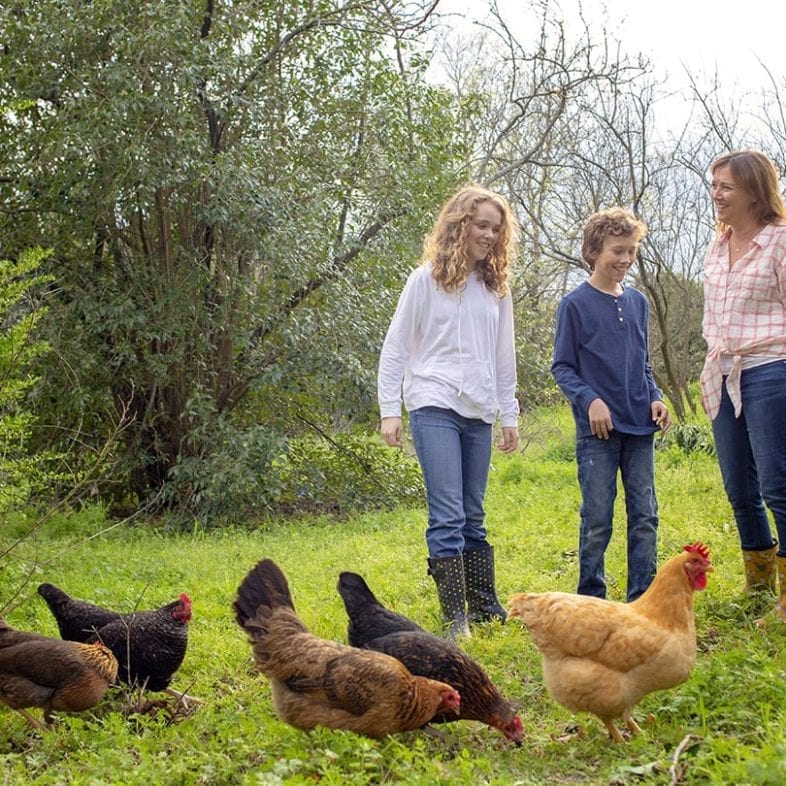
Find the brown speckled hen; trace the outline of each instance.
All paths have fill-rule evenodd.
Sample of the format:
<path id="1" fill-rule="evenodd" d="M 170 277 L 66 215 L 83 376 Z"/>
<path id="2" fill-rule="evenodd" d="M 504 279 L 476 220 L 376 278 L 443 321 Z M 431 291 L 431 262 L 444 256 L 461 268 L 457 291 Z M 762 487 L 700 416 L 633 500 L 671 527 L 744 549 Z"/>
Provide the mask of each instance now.
<path id="1" fill-rule="evenodd" d="M 271 559 L 260 561 L 241 583 L 233 606 L 238 624 L 247 633 L 257 667 L 270 681 L 274 706 L 279 717 L 294 727 L 309 730 L 317 726 L 348 730 L 375 738 L 423 727 L 437 714 L 459 712 L 460 696 L 449 684 L 411 674 L 401 662 L 384 654 L 356 648 L 320 638 L 309 632 L 296 613 L 286 578 L 280 569 Z"/>
<path id="2" fill-rule="evenodd" d="M 0 617 L 0 702 L 22 714 L 34 728 L 52 728 L 54 711 L 80 712 L 92 708 L 102 699 L 108 687 L 117 677 L 118 663 L 111 651 L 101 644 L 86 644 L 61 640 L 12 628 Z M 45 725 L 28 712 L 28 708 L 42 708 Z"/>

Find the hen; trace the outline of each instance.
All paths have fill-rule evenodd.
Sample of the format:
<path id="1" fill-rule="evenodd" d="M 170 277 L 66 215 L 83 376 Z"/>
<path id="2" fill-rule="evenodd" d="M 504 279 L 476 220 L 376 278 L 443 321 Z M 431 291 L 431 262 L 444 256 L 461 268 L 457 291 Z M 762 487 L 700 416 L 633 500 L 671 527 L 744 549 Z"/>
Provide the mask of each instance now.
<path id="1" fill-rule="evenodd" d="M 38 586 L 38 592 L 45 601 L 56 620 L 62 637 L 73 641 L 88 642 L 100 641 L 114 653 L 119 663 L 119 680 L 131 686 L 154 691 L 165 691 L 179 698 L 194 698 L 170 689 L 170 682 L 184 660 L 188 643 L 188 624 L 191 618 L 191 599 L 184 593 L 176 600 L 155 610 L 126 613 L 115 612 L 72 597 L 52 584 L 45 583 Z"/>
<path id="2" fill-rule="evenodd" d="M 0 702 L 22 714 L 33 727 L 40 728 L 51 728 L 53 721 L 52 713 L 57 710 L 77 712 L 89 709 L 100 701 L 109 686 L 117 677 L 118 663 L 111 651 L 101 644 L 85 644 L 61 640 L 14 629 L 0 617 Z M 34 707 L 42 707 L 45 726 L 26 710 Z"/>
<path id="3" fill-rule="evenodd" d="M 386 655 L 356 648 L 319 638 L 309 632 L 296 613 L 286 577 L 273 560 L 263 559 L 248 574 L 240 585 L 233 607 L 238 624 L 247 633 L 257 667 L 270 681 L 274 706 L 279 717 L 294 727 L 309 730 L 317 726 L 349 730 L 375 738 L 424 726 L 438 713 L 459 713 L 461 696 L 449 684 L 413 675 L 398 660 Z"/>
<path id="4" fill-rule="evenodd" d="M 509 615 L 520 620 L 529 630 L 542 656 L 544 682 L 553 698 L 568 709 L 593 713 L 602 720 L 614 742 L 623 738 L 613 721 L 621 717 L 631 732 L 641 731 L 632 716 L 633 707 L 648 693 L 676 686 L 688 679 L 696 660 L 696 637 L 694 619 L 694 591 L 706 589 L 708 571 L 713 571 L 707 547 L 699 543 L 684 546 L 684 551 L 663 564 L 646 593 L 628 604 L 586 596 L 556 592 L 515 594 L 510 600 Z"/>
<path id="5" fill-rule="evenodd" d="M 452 642 L 425 631 L 406 617 L 386 608 L 379 602 L 362 577 L 352 572 L 342 572 L 339 577 L 338 588 L 349 618 L 348 637 L 351 645 L 385 653 L 398 659 L 414 674 L 449 683 L 461 694 L 460 712 L 456 715 L 438 714 L 433 720 L 437 722 L 456 720 L 476 720 L 498 729 L 509 740 L 521 745 L 523 737 L 523 727 L 520 719 L 483 670 L 472 658 Z"/>

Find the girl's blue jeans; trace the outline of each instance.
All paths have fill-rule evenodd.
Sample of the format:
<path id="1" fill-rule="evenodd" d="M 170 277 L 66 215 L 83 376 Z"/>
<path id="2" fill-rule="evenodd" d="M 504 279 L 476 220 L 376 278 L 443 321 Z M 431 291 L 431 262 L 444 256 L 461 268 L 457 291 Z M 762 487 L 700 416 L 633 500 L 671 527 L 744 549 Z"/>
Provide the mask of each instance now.
<path id="1" fill-rule="evenodd" d="M 487 484 L 492 444 L 492 425 L 481 420 L 463 417 L 452 410 L 435 407 L 423 407 L 410 412 L 409 419 L 414 444 L 425 482 L 428 508 L 428 525 L 426 539 L 429 556 L 435 558 L 459 555 L 466 550 L 487 548 L 483 503 Z"/>
<path id="2" fill-rule="evenodd" d="M 654 577 L 657 567 L 657 546 L 658 508 L 654 486 L 654 435 L 633 435 L 612 431 L 607 440 L 592 436 L 578 438 L 576 450 L 579 483 L 582 495 L 580 514 L 578 593 L 604 598 L 606 594 L 605 565 L 605 552 L 611 538 L 614 506 L 617 493 L 617 474 L 621 474 L 627 517 L 627 601 L 635 600 L 646 590 Z"/>
<path id="3" fill-rule="evenodd" d="M 772 531 L 765 504 L 773 516 L 782 555 L 786 555 L 786 359 L 741 371 L 742 413 L 736 418 L 724 383 L 720 410 L 712 425 L 717 455 L 725 490 L 733 511 L 742 549 L 761 550 L 773 546 Z"/>

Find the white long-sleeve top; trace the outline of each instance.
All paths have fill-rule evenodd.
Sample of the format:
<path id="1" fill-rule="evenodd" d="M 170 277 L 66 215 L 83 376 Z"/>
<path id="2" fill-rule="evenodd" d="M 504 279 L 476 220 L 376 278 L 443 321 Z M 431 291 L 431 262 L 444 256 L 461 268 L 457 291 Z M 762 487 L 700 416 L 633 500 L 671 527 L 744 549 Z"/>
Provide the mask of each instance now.
<path id="1" fill-rule="evenodd" d="M 437 286 L 429 262 L 411 272 L 402 293 L 381 350 L 378 373 L 378 399 L 381 417 L 401 416 L 402 395 L 407 412 L 427 405 L 450 409 L 463 416 L 493 423 L 499 415 L 501 426 L 516 426 L 520 407 L 515 396 L 517 383 L 515 357 L 512 300 L 509 292 L 502 298 L 490 291 L 475 274 L 470 274 L 463 290 L 449 293 Z"/>

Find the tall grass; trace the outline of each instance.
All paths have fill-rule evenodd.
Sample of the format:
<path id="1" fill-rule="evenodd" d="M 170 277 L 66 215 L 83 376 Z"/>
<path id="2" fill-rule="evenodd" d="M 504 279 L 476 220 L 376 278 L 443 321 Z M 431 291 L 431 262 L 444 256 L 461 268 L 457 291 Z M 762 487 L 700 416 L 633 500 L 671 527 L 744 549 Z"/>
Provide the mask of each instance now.
<path id="1" fill-rule="evenodd" d="M 0 561 L 0 601 L 18 596 L 3 613 L 11 625 L 57 635 L 55 623 L 34 589 L 40 581 L 52 581 L 77 596 L 122 609 L 157 607 L 186 590 L 194 600 L 189 652 L 174 685 L 207 701 L 186 714 L 163 702 L 136 713 L 124 691 L 113 692 L 90 713 L 59 716 L 55 732 L 32 733 L 18 714 L 0 707 L 0 783 L 71 784 L 456 784 L 777 784 L 786 780 L 786 626 L 766 613 L 770 605 L 745 598 L 737 538 L 714 458 L 703 451 L 688 452 L 673 439 L 658 449 L 656 480 L 661 512 L 660 555 L 664 560 L 695 539 L 708 543 L 716 570 L 695 604 L 700 656 L 690 681 L 677 688 L 647 696 L 635 711 L 644 733 L 621 745 L 612 745 L 597 718 L 574 715 L 553 702 L 543 687 L 539 656 L 527 633 L 517 623 L 479 627 L 465 645 L 519 710 L 527 733 L 524 745 L 517 749 L 488 727 L 472 722 L 440 726 L 440 738 L 416 731 L 376 742 L 350 733 L 320 729 L 307 734 L 282 724 L 273 714 L 266 680 L 253 670 L 249 647 L 229 611 L 239 580 L 261 556 L 273 557 L 288 574 L 299 613 L 315 634 L 346 642 L 346 617 L 335 587 L 340 570 L 359 571 L 382 600 L 431 630 L 438 630 L 439 616 L 434 588 L 426 573 L 423 509 L 404 509 L 389 513 L 371 512 L 338 522 L 328 518 L 266 522 L 255 527 L 242 521 L 232 530 L 171 535 L 152 525 L 109 529 L 100 508 L 59 517 L 37 531 Z M 573 454 L 573 427 L 565 407 L 528 417 L 522 430 L 527 448 L 516 456 L 494 455 L 487 501 L 488 527 L 497 555 L 497 583 L 501 598 L 520 590 L 574 590 L 576 581 L 577 514 L 579 498 Z M 620 498 L 607 563 L 611 598 L 623 599 L 625 586 L 624 508 Z M 0 548 L 26 529 L 25 521 L 5 521 Z"/>

